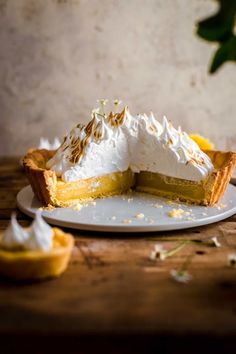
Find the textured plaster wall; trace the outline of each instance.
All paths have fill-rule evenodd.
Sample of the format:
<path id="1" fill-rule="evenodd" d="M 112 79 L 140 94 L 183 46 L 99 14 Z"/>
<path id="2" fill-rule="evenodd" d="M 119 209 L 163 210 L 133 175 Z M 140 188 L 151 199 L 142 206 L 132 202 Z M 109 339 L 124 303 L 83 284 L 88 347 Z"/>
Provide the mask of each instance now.
<path id="1" fill-rule="evenodd" d="M 208 44 L 196 38 L 194 34 L 194 23 L 214 10 L 215 2 L 210 0 L 195 0 L 189 1 L 175 0 L 0 0 L 0 154 L 24 153 L 26 148 L 37 145 L 40 135 L 51 138 L 56 135 L 61 136 L 78 121 L 88 121 L 90 111 L 98 97 L 121 98 L 135 113 L 152 110 L 159 118 L 164 114 L 176 124 L 180 124 L 188 131 L 199 132 L 208 136 L 217 142 L 219 147 L 236 147 L 236 94 L 236 66 L 230 63 L 214 76 L 207 76 L 207 66 L 213 48 Z"/>

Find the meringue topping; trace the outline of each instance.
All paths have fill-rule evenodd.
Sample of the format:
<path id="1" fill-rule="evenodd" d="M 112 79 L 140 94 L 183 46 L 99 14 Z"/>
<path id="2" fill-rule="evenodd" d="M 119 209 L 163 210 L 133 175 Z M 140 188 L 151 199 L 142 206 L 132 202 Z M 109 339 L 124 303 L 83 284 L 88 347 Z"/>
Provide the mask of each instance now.
<path id="1" fill-rule="evenodd" d="M 3 234 L 1 241 L 1 246 L 7 249 L 13 249 L 33 250 L 48 251 L 52 249 L 53 243 L 53 230 L 43 219 L 40 211 L 37 211 L 35 219 L 28 230 L 25 229 L 20 226 L 16 219 L 15 214 L 12 214 L 10 223 L 8 227 Z"/>
<path id="2" fill-rule="evenodd" d="M 38 147 L 38 149 L 55 150 L 59 148 L 61 144 L 60 140 L 56 136 L 51 144 L 50 142 L 47 138 L 41 137 L 40 140 Z"/>
<path id="3" fill-rule="evenodd" d="M 21 227 L 17 221 L 15 212 L 11 215 L 11 219 L 10 223 L 7 228 L 3 234 L 1 241 L 1 246 L 7 249 L 24 248 L 24 245 L 27 240 L 29 236 L 27 232 Z"/>
<path id="4" fill-rule="evenodd" d="M 44 220 L 41 215 L 41 213 L 39 210 L 36 212 L 36 216 L 31 226 L 29 232 L 29 236 L 25 243 L 25 248 L 30 250 L 34 250 L 47 251 L 51 250 L 53 243 L 53 230 Z"/>
<path id="5" fill-rule="evenodd" d="M 68 182 L 99 176 L 119 171 L 123 172 L 129 168 L 135 172 L 146 171 L 163 174 L 172 177 L 187 179 L 193 181 L 199 181 L 205 178 L 213 169 L 213 165 L 210 159 L 188 135 L 180 129 L 176 130 L 168 120 L 164 116 L 162 124 L 156 119 L 153 113 L 149 115 L 143 114 L 132 116 L 126 106 L 120 113 L 110 112 L 107 116 L 104 112 L 105 101 L 100 109 L 99 108 L 92 111 L 92 119 L 86 126 L 78 125 L 65 137 L 64 141 L 52 159 L 48 161 L 47 168 L 54 170 L 63 181 Z"/>

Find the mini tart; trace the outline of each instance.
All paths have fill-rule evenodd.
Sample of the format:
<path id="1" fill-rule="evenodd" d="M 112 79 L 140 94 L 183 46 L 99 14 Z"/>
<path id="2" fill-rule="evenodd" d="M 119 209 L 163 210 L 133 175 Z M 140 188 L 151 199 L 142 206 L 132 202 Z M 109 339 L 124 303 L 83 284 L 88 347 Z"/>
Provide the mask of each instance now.
<path id="1" fill-rule="evenodd" d="M 26 250 L 10 250 L 0 247 L 0 274 L 8 278 L 15 280 L 44 280 L 42 279 L 57 277 L 63 273 L 67 267 L 70 257 L 74 242 L 73 236 L 64 232 L 58 228 L 53 228 L 54 235 L 53 242 L 53 248 L 49 252 Z M 0 233 L 0 240 L 2 236 Z"/>
<path id="2" fill-rule="evenodd" d="M 174 199 L 199 205 L 212 205 L 218 202 L 223 195 L 230 180 L 236 161 L 236 153 L 232 152 L 225 152 L 209 150 L 203 151 L 210 157 L 215 169 L 204 181 L 196 182 L 162 175 L 157 173 L 143 172 L 136 174 L 129 170 L 122 172 L 113 173 L 103 176 L 97 177 L 65 183 L 61 179 L 57 177 L 55 172 L 46 168 L 47 161 L 54 155 L 55 151 L 40 150 L 36 150 L 24 156 L 23 163 L 31 185 L 34 192 L 37 197 L 44 205 L 63 206 L 69 206 L 86 199 L 102 197 L 118 194 L 125 192 L 132 188 L 138 191 L 145 192 L 167 198 Z"/>

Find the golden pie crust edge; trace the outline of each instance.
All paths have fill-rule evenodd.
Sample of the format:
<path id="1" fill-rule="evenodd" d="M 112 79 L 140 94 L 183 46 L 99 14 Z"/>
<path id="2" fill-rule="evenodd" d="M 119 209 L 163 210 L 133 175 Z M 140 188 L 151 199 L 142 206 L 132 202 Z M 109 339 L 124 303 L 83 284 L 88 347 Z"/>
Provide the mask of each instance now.
<path id="1" fill-rule="evenodd" d="M 39 200 L 45 205 L 60 206 L 56 198 L 56 191 L 57 177 L 54 171 L 46 169 L 46 163 L 56 152 L 43 149 L 41 150 L 35 150 L 27 153 L 27 154 L 23 159 L 23 165 L 34 193 Z M 209 176 L 206 185 L 208 189 L 206 198 L 202 204 L 207 205 L 213 205 L 218 202 L 223 195 L 231 178 L 236 161 L 236 153 L 231 151 L 227 152 L 212 150 L 203 151 L 211 158 L 215 169 Z"/>
<path id="2" fill-rule="evenodd" d="M 231 151 L 227 152 L 218 151 L 214 150 L 203 150 L 210 158 L 216 170 L 211 173 L 209 177 L 209 195 L 207 199 L 207 205 L 211 206 L 217 203 L 223 196 L 230 181 L 236 162 L 236 153 Z"/>
<path id="3" fill-rule="evenodd" d="M 55 151 L 51 151 L 43 149 L 39 150 L 34 150 L 27 153 L 23 160 L 23 165 L 32 188 L 34 193 L 39 200 L 45 205 L 56 205 L 55 197 L 56 189 L 57 177 L 55 172 L 51 170 L 46 170 L 46 164 L 49 159 L 55 154 Z"/>

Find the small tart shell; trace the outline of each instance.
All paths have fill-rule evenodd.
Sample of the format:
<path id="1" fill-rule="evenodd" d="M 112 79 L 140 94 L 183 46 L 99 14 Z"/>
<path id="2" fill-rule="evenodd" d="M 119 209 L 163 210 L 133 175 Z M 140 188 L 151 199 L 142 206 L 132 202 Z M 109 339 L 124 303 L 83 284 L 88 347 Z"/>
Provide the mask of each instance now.
<path id="1" fill-rule="evenodd" d="M 26 155 L 23 160 L 23 164 L 34 193 L 39 200 L 45 205 L 62 206 L 56 197 L 56 193 L 58 180 L 55 172 L 51 170 L 46 170 L 46 163 L 55 153 L 55 151 L 41 150 L 34 150 Z M 224 193 L 230 180 L 236 161 L 236 152 L 226 152 L 210 150 L 206 150 L 205 153 L 210 157 L 215 168 L 213 172 L 204 181 L 205 197 L 194 204 L 211 206 L 218 202 Z"/>
<path id="2" fill-rule="evenodd" d="M 42 251 L 20 250 L 11 250 L 0 248 L 0 274 L 8 278 L 15 280 L 40 280 L 57 277 L 63 273 L 67 268 L 74 242 L 73 236 L 64 232 L 58 228 L 53 228 L 54 234 L 52 250 L 46 252 Z"/>

